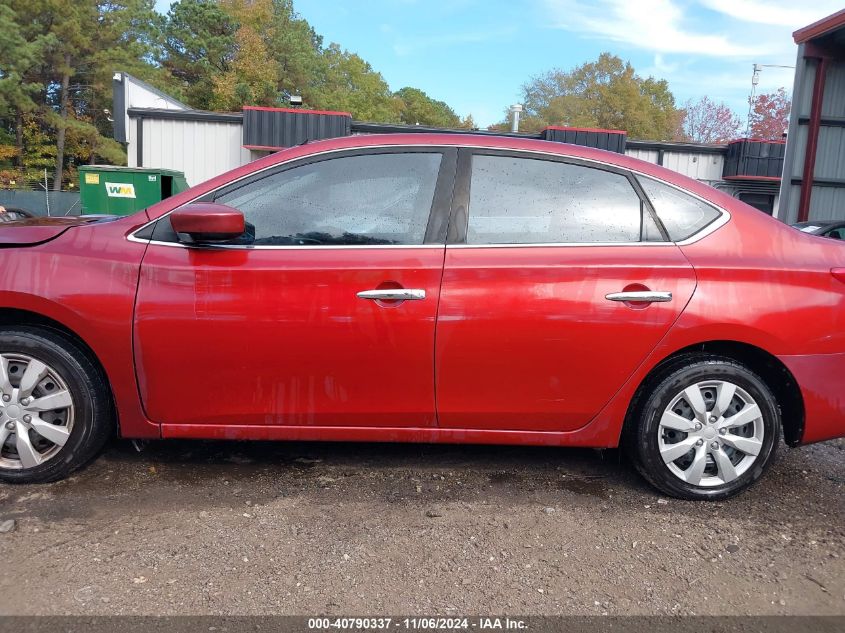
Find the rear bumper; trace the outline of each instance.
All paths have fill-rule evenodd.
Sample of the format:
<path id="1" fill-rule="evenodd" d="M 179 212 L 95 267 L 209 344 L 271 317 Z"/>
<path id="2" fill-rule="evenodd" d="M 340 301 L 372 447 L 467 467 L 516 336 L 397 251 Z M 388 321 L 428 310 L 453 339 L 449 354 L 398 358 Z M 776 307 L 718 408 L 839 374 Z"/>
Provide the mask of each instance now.
<path id="1" fill-rule="evenodd" d="M 793 374 L 800 388 L 804 400 L 805 416 L 804 428 L 800 443 L 807 444 L 845 436 L 845 353 L 827 354 L 780 356 L 779 358 Z"/>

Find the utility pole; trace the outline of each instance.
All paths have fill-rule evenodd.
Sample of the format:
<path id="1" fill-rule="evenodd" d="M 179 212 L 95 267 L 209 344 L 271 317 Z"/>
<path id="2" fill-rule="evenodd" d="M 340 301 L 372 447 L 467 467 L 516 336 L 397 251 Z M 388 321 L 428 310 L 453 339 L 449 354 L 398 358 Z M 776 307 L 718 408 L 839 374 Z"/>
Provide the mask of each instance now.
<path id="1" fill-rule="evenodd" d="M 795 66 L 771 64 L 758 64 L 753 64 L 752 85 L 749 100 L 749 106 L 748 110 L 745 137 L 749 137 L 750 133 L 750 120 L 752 113 L 753 105 L 757 87 L 759 83 L 760 71 L 764 68 L 781 68 L 794 69 Z"/>

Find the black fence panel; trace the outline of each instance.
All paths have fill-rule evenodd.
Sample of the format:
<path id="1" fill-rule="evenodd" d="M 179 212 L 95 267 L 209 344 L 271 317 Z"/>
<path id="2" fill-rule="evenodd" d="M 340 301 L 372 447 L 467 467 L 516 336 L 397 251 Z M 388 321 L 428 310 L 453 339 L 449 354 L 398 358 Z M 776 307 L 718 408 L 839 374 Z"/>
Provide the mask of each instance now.
<path id="1" fill-rule="evenodd" d="M 561 127 L 554 126 L 543 129 L 543 140 L 560 142 L 601 149 L 624 154 L 626 146 L 627 135 L 626 131 L 585 128 Z"/>
<path id="2" fill-rule="evenodd" d="M 243 109 L 243 146 L 250 149 L 259 149 L 275 150 L 295 146 L 308 141 L 347 136 L 351 134 L 351 115 L 347 113 L 277 108 L 266 108 L 246 106 Z"/>
<path id="3" fill-rule="evenodd" d="M 723 171 L 723 179 L 761 179 L 765 180 L 778 179 L 782 176 L 785 149 L 785 143 L 781 141 L 770 141 L 747 139 L 741 139 L 728 144 Z"/>

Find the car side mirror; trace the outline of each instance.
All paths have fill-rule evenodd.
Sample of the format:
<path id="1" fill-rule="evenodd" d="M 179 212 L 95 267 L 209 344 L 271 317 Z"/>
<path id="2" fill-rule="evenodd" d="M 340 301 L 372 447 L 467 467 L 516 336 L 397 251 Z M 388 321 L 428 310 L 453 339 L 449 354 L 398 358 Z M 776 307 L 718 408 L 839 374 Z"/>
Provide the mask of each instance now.
<path id="1" fill-rule="evenodd" d="M 221 204 L 202 202 L 194 202 L 186 205 L 172 212 L 170 218 L 173 230 L 178 234 L 187 236 L 190 243 L 201 244 L 223 242 L 238 238 L 244 234 L 246 226 L 243 213 L 239 210 L 229 206 Z"/>

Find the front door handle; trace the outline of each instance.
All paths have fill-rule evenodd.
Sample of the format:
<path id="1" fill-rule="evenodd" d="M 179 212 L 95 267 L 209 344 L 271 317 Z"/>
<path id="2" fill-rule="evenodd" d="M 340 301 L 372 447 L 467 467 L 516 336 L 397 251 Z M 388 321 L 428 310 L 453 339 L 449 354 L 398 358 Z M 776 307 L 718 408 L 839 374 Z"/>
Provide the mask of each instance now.
<path id="1" fill-rule="evenodd" d="M 396 289 L 379 289 L 363 291 L 357 293 L 357 297 L 362 299 L 388 301 L 423 300 L 426 296 L 426 291 L 423 289 L 409 289 L 400 288 Z"/>
<path id="2" fill-rule="evenodd" d="M 611 301 L 648 303 L 655 302 L 667 302 L 672 300 L 672 293 L 663 291 L 629 291 L 627 292 L 619 292 L 607 294 L 605 298 Z"/>

